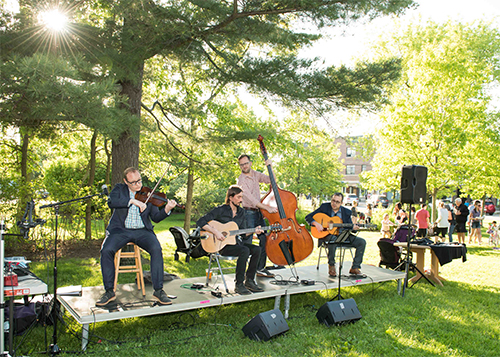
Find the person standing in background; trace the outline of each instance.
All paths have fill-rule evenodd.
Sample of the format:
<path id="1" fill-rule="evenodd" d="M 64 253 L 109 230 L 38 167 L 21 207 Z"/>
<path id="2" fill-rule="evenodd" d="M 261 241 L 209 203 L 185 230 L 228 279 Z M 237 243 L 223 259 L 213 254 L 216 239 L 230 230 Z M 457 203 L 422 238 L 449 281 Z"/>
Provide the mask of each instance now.
<path id="1" fill-rule="evenodd" d="M 411 220 L 410 224 L 416 227 L 418 223 L 416 217 L 415 218 L 416 212 L 416 210 L 414 206 L 411 206 L 410 211 Z"/>
<path id="2" fill-rule="evenodd" d="M 393 215 L 397 224 L 399 225 L 403 225 L 407 220 L 407 215 L 405 211 L 403 210 L 403 206 L 401 202 L 397 202 L 395 205 L 393 212 Z"/>
<path id="3" fill-rule="evenodd" d="M 478 242 L 480 246 L 482 243 L 481 227 L 482 223 L 481 210 L 481 205 L 480 201 L 476 200 L 473 205 L 474 207 L 470 212 L 469 216 L 469 220 L 471 227 L 471 233 L 469 236 L 469 244 Z"/>
<path id="4" fill-rule="evenodd" d="M 370 224 L 372 220 L 373 210 L 373 209 L 371 204 L 367 204 L 366 219 L 366 223 Z"/>
<path id="5" fill-rule="evenodd" d="M 454 232 L 456 224 L 455 214 L 453 208 L 453 206 L 450 202 L 450 204 L 448 207 L 448 216 L 449 228 L 448 230 L 449 242 L 453 242 L 453 237 L 452 235 Z"/>
<path id="6" fill-rule="evenodd" d="M 417 237 L 426 237 L 427 235 L 427 230 L 429 226 L 429 221 L 430 215 L 426 208 L 427 205 L 425 203 L 421 205 L 421 209 L 420 209 L 416 212 L 415 217 L 417 219 L 418 225 Z"/>
<path id="7" fill-rule="evenodd" d="M 437 237 L 440 233 L 443 239 L 443 241 L 448 231 L 449 226 L 448 217 L 449 212 L 445 207 L 445 206 L 444 202 L 440 202 L 438 206 L 439 206 L 438 211 L 438 216 L 436 222 L 437 226 L 435 234 Z"/>
<path id="8" fill-rule="evenodd" d="M 357 201 L 353 201 L 352 204 L 351 213 L 351 217 L 352 217 L 354 222 L 357 222 L 359 217 L 359 214 L 357 209 L 358 203 Z"/>
<path id="9" fill-rule="evenodd" d="M 456 219 L 456 223 L 455 230 L 457 233 L 458 242 L 465 245 L 465 235 L 467 231 L 466 224 L 469 215 L 469 211 L 467 207 L 462 202 L 461 198 L 455 198 L 455 206 L 454 211 Z"/>

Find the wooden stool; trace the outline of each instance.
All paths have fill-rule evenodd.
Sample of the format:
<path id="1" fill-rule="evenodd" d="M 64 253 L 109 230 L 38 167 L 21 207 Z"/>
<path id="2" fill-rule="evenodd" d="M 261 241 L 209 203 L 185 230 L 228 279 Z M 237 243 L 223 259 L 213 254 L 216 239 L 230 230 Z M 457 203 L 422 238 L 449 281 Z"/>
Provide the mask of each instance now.
<path id="1" fill-rule="evenodd" d="M 136 279 L 138 287 L 138 291 L 142 289 L 143 298 L 145 295 L 145 289 L 144 284 L 143 271 L 141 261 L 140 248 L 133 243 L 129 243 L 125 246 L 133 246 L 133 252 L 122 252 L 122 249 L 118 250 L 115 255 L 115 272 L 114 291 L 116 291 L 117 282 L 119 273 L 136 273 Z M 125 258 L 134 259 L 135 265 L 120 265 L 120 261 Z"/>

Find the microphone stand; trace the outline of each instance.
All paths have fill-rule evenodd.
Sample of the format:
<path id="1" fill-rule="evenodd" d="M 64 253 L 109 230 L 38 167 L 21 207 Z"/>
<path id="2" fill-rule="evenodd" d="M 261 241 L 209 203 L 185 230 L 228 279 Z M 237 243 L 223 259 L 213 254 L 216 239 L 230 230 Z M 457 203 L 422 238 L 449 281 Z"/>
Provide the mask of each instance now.
<path id="1" fill-rule="evenodd" d="M 82 197 L 78 198 L 54 203 L 41 206 L 40 205 L 40 209 L 49 208 L 54 207 L 55 221 L 54 249 L 54 268 L 53 272 L 54 278 L 54 291 L 52 311 L 53 323 L 53 334 L 52 338 L 53 342 L 50 346 L 50 351 L 51 355 L 55 355 L 60 354 L 61 350 L 57 344 L 57 322 L 58 318 L 57 313 L 57 253 L 58 231 L 58 226 L 59 206 L 74 202 L 86 200 L 96 196 L 101 196 L 105 195 L 105 192 L 99 194 L 89 195 Z"/>

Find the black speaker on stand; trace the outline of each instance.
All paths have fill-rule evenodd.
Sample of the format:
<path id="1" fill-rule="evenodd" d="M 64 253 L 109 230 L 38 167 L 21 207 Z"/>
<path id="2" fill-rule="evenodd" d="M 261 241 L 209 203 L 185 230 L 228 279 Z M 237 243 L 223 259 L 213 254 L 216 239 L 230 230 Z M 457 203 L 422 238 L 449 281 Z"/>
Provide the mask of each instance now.
<path id="1" fill-rule="evenodd" d="M 401 187 L 401 203 L 418 204 L 425 203 L 427 194 L 426 189 L 427 171 L 427 167 L 423 166 L 415 165 L 411 165 L 409 166 L 403 166 L 402 170 Z"/>
<path id="2" fill-rule="evenodd" d="M 279 309 L 275 309 L 266 312 L 260 313 L 248 322 L 242 329 L 245 335 L 251 339 L 259 341 L 266 341 L 289 330 L 288 325 L 282 313 Z"/>
<path id="3" fill-rule="evenodd" d="M 427 169 L 425 166 L 413 165 L 408 166 L 403 166 L 402 170 L 401 187 L 401 203 L 409 203 L 409 210 L 408 222 L 409 226 L 407 240 L 407 254 L 404 262 L 399 265 L 404 264 L 405 266 L 405 278 L 402 291 L 402 297 L 405 296 L 406 287 L 408 286 L 408 276 L 410 267 L 419 272 L 421 277 L 425 278 L 431 285 L 435 286 L 427 277 L 424 273 L 420 271 L 416 265 L 412 262 L 410 245 L 412 237 L 411 237 L 413 229 L 411 224 L 412 218 L 411 208 L 413 203 L 420 204 L 425 204 L 427 195 L 426 187 L 427 173 Z"/>

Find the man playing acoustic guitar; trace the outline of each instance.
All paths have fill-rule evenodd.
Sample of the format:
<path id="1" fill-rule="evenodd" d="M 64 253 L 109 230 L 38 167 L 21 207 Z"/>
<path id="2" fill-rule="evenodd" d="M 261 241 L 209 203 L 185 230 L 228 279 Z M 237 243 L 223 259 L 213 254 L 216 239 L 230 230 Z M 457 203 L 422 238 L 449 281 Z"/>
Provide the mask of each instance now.
<path id="1" fill-rule="evenodd" d="M 330 231 L 322 240 L 328 242 L 333 242 L 336 238 L 343 230 L 347 229 L 357 231 L 360 227 L 351 219 L 351 210 L 342 206 L 343 198 L 343 193 L 335 193 L 332 197 L 330 203 L 322 203 L 319 208 L 307 215 L 305 219 L 311 226 L 312 233 L 315 229 L 317 232 Z M 360 270 L 366 245 L 366 241 L 362 238 L 356 236 L 350 233 L 349 238 L 344 245 L 350 247 L 354 247 L 356 250 L 353 263 L 349 273 L 355 275 L 362 275 Z M 328 253 L 329 277 L 336 277 L 335 260 L 336 244 L 328 244 Z M 339 228 L 331 229 L 326 222 L 318 222 L 316 217 L 325 217 L 332 218 L 332 222 L 338 222 L 338 224 L 331 224 L 332 227 L 336 226 Z"/>
<path id="2" fill-rule="evenodd" d="M 256 284 L 255 277 L 260 254 L 260 247 L 252 244 L 252 235 L 241 235 L 235 244 L 226 245 L 218 252 L 224 256 L 238 256 L 236 268 L 235 289 L 235 293 L 243 295 L 251 294 L 253 292 L 261 292 L 264 290 Z M 202 228 L 202 230 L 211 233 L 215 239 L 222 242 L 227 238 L 216 226 L 230 222 L 235 222 L 240 229 L 247 229 L 247 221 L 245 215 L 245 210 L 240 206 L 243 198 L 243 192 L 241 188 L 235 184 L 229 187 L 226 195 L 225 204 L 219 206 L 213 209 L 197 221 L 197 226 Z M 254 230 L 257 235 L 264 232 L 259 226 Z M 246 264 L 249 256 L 251 256 L 248 268 L 245 274 Z"/>

